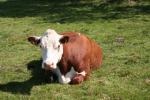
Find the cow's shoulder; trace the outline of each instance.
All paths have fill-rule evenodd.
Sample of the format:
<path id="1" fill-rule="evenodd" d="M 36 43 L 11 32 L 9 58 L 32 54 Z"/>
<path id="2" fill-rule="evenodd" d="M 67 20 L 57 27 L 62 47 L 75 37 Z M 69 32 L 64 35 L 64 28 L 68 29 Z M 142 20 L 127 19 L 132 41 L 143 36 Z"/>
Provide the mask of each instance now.
<path id="1" fill-rule="evenodd" d="M 81 33 L 75 32 L 64 32 L 60 34 L 62 35 L 70 37 L 69 38 L 68 42 L 74 42 L 79 39 L 81 38 Z"/>

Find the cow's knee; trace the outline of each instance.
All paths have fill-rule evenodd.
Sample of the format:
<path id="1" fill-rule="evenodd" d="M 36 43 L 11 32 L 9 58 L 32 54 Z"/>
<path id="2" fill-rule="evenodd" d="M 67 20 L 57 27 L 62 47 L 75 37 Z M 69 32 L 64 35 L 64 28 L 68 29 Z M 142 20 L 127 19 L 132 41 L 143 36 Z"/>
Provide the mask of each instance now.
<path id="1" fill-rule="evenodd" d="M 84 76 L 80 74 L 76 74 L 71 80 L 70 84 L 79 84 L 83 82 L 85 77 L 86 76 Z"/>

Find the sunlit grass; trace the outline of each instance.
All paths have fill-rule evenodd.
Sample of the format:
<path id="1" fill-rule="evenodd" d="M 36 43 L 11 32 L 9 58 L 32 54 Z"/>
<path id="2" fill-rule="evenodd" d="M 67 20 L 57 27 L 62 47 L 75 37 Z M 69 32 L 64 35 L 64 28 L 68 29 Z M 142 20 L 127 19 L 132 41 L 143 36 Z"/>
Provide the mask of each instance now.
<path id="1" fill-rule="evenodd" d="M 119 5 L 113 5 L 113 6 L 98 4 L 101 2 L 97 0 L 92 3 L 88 0 L 88 3 L 84 1 L 80 3 L 74 3 L 72 4 L 65 1 L 60 3 L 60 2 L 49 1 L 47 0 L 43 1 L 27 0 L 23 2 L 20 0 L 9 1 L 4 0 L 0 0 L 0 99 L 2 100 L 6 99 L 13 100 L 28 99 L 35 100 L 39 99 L 52 100 L 56 99 L 73 100 L 81 99 L 86 100 L 86 99 L 93 100 L 111 100 L 115 99 L 128 100 L 149 100 L 150 98 L 150 51 L 150 31 L 149 29 L 150 25 L 149 2 L 142 2 L 138 5 L 133 6 Z M 41 35 L 47 28 L 54 28 L 57 32 L 72 31 L 81 32 L 97 42 L 103 49 L 103 64 L 101 68 L 92 72 L 90 78 L 82 84 L 73 86 L 71 85 L 53 84 L 49 84 L 45 83 L 43 77 L 43 72 L 37 67 L 41 67 L 40 61 L 41 57 L 39 48 L 31 45 L 27 40 L 27 37 L 31 35 Z M 27 68 L 28 65 L 32 65 L 35 67 L 29 71 Z M 123 7 L 122 9 L 117 7 Z"/>

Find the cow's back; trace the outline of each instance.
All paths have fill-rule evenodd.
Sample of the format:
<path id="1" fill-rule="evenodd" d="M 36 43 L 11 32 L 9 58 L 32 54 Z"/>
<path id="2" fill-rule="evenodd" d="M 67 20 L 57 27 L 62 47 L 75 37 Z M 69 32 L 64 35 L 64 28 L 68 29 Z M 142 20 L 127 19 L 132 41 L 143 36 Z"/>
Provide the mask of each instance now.
<path id="1" fill-rule="evenodd" d="M 100 66 L 102 63 L 102 50 L 99 45 L 95 42 L 93 40 L 89 39 L 90 42 L 91 40 L 91 51 L 90 55 L 91 53 L 90 57 L 91 55 L 90 59 L 91 61 L 90 60 L 91 64 L 91 67 L 94 68 L 100 67 Z"/>

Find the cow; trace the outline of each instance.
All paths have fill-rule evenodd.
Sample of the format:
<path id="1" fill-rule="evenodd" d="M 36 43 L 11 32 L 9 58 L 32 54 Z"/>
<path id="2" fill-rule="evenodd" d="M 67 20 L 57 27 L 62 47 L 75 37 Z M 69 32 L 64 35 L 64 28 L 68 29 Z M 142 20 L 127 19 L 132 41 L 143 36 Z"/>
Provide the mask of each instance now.
<path id="1" fill-rule="evenodd" d="M 47 29 L 42 36 L 38 37 L 39 36 L 32 36 L 28 37 L 28 41 L 33 44 L 40 47 L 41 48 L 42 58 L 42 68 L 47 71 L 51 71 L 55 73 L 58 77 L 58 82 L 64 84 L 79 84 L 86 80 L 90 74 L 91 71 L 100 67 L 102 63 L 102 50 L 100 46 L 97 43 L 86 36 L 77 32 L 64 32 L 60 34 L 58 34 L 55 30 L 51 29 Z"/>

